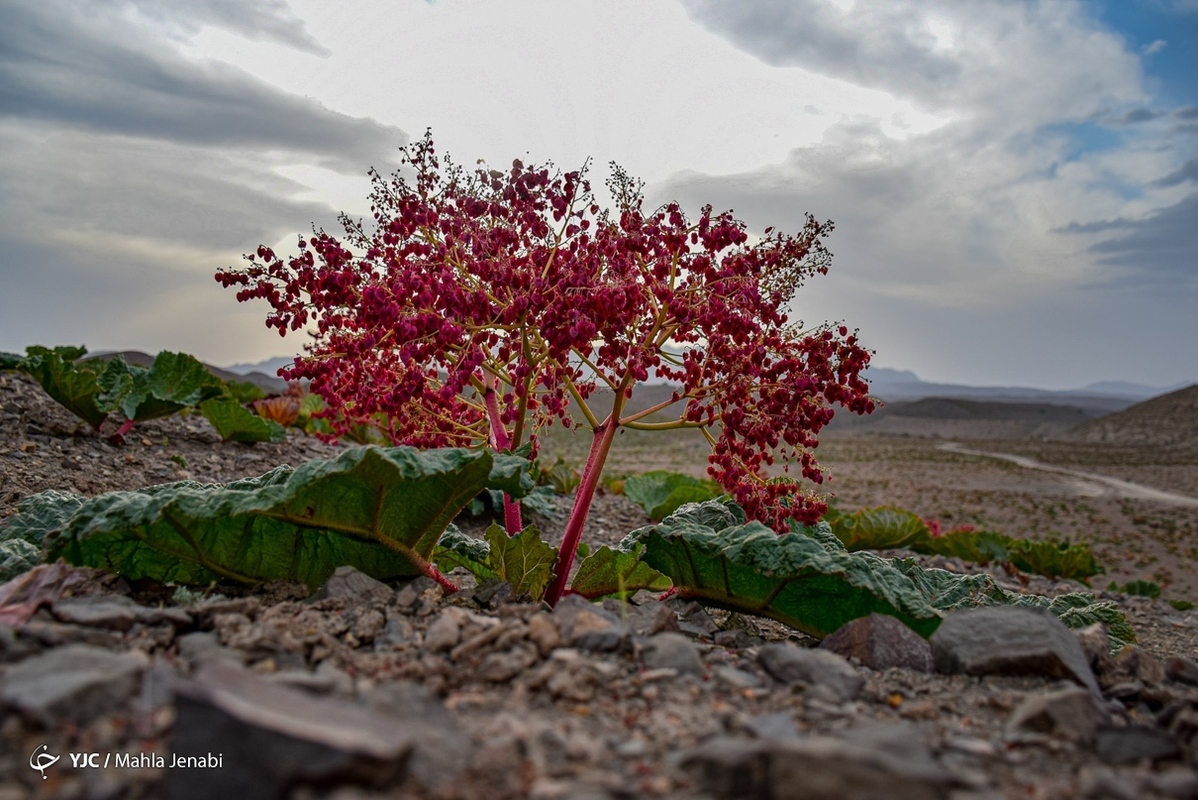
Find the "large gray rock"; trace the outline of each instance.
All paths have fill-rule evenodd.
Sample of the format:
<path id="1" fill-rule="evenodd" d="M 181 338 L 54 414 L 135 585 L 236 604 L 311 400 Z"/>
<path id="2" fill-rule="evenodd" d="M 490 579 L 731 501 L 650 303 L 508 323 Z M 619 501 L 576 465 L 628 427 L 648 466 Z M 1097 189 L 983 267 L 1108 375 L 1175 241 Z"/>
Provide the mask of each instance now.
<path id="1" fill-rule="evenodd" d="M 401 780 L 415 739 L 407 725 L 347 701 L 315 697 L 307 692 L 276 685 L 236 665 L 215 661 L 201 665 L 193 681 L 177 686 L 173 750 L 175 759 L 220 757 L 220 769 L 167 769 L 167 793 L 174 800 L 200 800 L 214 797 L 281 798 L 302 785 L 356 784 L 383 787 Z"/>
<path id="2" fill-rule="evenodd" d="M 701 789 L 718 798 L 770 798 L 774 800 L 878 800 L 882 798 L 902 798 L 906 800 L 941 800 L 948 797 L 958 781 L 933 759 L 916 734 L 907 725 L 887 725 L 880 731 L 850 731 L 845 737 L 811 736 L 793 740 L 765 739 L 750 741 L 716 737 L 684 756 L 681 764 L 697 781 Z"/>
<path id="3" fill-rule="evenodd" d="M 788 643 L 766 645 L 758 652 L 758 661 L 768 673 L 781 682 L 789 684 L 804 683 L 816 694 L 823 694 L 828 701 L 839 703 L 847 702 L 856 698 L 864 683 L 864 678 L 841 656 L 829 651 L 814 649 L 805 649 Z"/>
<path id="4" fill-rule="evenodd" d="M 875 613 L 850 621 L 822 641 L 820 647 L 848 658 L 855 657 L 864 665 L 876 670 L 882 670 L 898 667 L 924 672 L 931 672 L 933 668 L 931 648 L 927 641 L 894 617 Z"/>
<path id="5" fill-rule="evenodd" d="M 395 597 L 395 592 L 387 585 L 351 566 L 340 566 L 317 590 L 313 596 L 312 600 L 321 600 L 331 598 L 345 598 L 352 601 L 386 604 Z"/>
<path id="6" fill-rule="evenodd" d="M 443 702 L 421 684 L 405 681 L 393 681 L 379 685 L 364 699 L 371 709 L 404 725 L 414 737 L 415 745 L 408 762 L 409 780 L 413 779 L 435 793 L 442 793 L 455 783 L 470 764 L 476 750 L 473 740 L 446 708 Z"/>
<path id="7" fill-rule="evenodd" d="M 681 633 L 663 632 L 654 636 L 645 644 L 642 656 L 645 666 L 651 669 L 669 668 L 681 673 L 701 675 L 705 672 L 697 646 L 687 637 Z"/>
<path id="8" fill-rule="evenodd" d="M 149 659 L 141 652 L 119 653 L 86 645 L 68 645 L 27 659 L 8 669 L 3 678 L 0 696 L 6 706 L 17 709 L 25 718 L 47 727 L 66 721 L 84 725 L 101 715 L 122 710 L 140 687 L 142 674 L 149 665 Z"/>
<path id="9" fill-rule="evenodd" d="M 1052 679 L 1066 679 L 1084 686 L 1099 696 L 1100 691 L 1083 649 L 1072 632 L 1053 615 L 1038 609 L 1002 606 L 964 610 L 950 613 L 930 640 L 936 669 L 944 673 L 978 675 L 992 674 L 1041 676 Z"/>
<path id="10" fill-rule="evenodd" d="M 1047 734 L 1083 742 L 1092 742 L 1099 727 L 1109 723 L 1110 716 L 1102 702 L 1091 692 L 1079 686 L 1067 686 L 1058 690 L 1030 695 L 1016 708 L 1008 722 L 1008 734 L 1033 733 Z"/>

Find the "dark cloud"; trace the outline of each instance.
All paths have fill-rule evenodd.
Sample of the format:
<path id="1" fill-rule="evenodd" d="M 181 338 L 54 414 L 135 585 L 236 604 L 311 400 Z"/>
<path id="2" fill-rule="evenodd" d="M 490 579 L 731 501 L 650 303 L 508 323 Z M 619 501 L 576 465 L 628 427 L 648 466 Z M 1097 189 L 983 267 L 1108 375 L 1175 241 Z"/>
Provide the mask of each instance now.
<path id="1" fill-rule="evenodd" d="M 936 39 L 921 24 L 921 16 L 900 4 L 885 3 L 872 6 L 870 15 L 855 13 L 846 14 L 824 0 L 777 0 L 773 2 L 747 2 L 720 0 L 682 0 L 691 17 L 771 65 L 798 65 L 865 85 L 888 87 L 901 85 L 911 94 L 941 96 L 956 83 L 962 71 L 959 63 L 935 52 Z"/>
<path id="2" fill-rule="evenodd" d="M 223 147 L 280 149 L 317 154 L 344 170 L 356 171 L 390 156 L 406 137 L 401 131 L 369 119 L 357 119 L 329 110 L 313 100 L 287 94 L 240 70 L 226 65 L 188 60 L 170 47 L 152 41 L 126 19 L 114 13 L 85 19 L 82 9 L 40 0 L 10 8 L 0 29 L 0 115 L 5 118 L 37 120 L 68 127 L 136 137 Z M 166 16 L 172 9 L 188 9 L 187 22 L 234 19 L 234 4 L 213 0 L 195 5 L 182 2 L 160 5 L 155 13 Z M 274 5 L 257 7 L 252 2 L 240 19 L 242 27 L 253 27 Z M 303 33 L 283 25 L 276 35 Z M 98 4 L 91 11 L 116 7 Z"/>
<path id="3" fill-rule="evenodd" d="M 1179 119 L 1186 120 L 1198 120 L 1198 106 L 1189 106 L 1177 109 L 1173 112 L 1173 116 Z"/>
<path id="4" fill-rule="evenodd" d="M 1099 264 L 1117 268 L 1116 283 L 1183 284 L 1198 284 L 1198 262 L 1194 259 L 1198 250 L 1198 227 L 1193 222 L 1198 219 L 1198 193 L 1194 193 L 1172 206 L 1160 210 L 1140 220 L 1121 218 L 1095 223 L 1071 225 L 1058 230 L 1062 233 L 1114 233 L 1119 235 L 1091 246 L 1088 250 L 1096 255 Z"/>
<path id="5" fill-rule="evenodd" d="M 1198 158 L 1189 160 L 1178 169 L 1166 176 L 1158 180 L 1152 182 L 1151 186 L 1162 187 L 1170 187 L 1175 186 L 1187 181 L 1193 181 L 1198 182 Z"/>
<path id="6" fill-rule="evenodd" d="M 1130 111 L 1118 118 L 1112 121 L 1113 124 L 1124 125 L 1130 125 L 1147 122 L 1158 118 L 1163 115 L 1161 113 L 1150 109 L 1142 108 Z"/>
<path id="7" fill-rule="evenodd" d="M 1098 255 L 1100 263 L 1128 270 L 1127 280 L 1135 282 L 1147 280 L 1168 283 L 1198 284 L 1198 262 L 1194 259 L 1198 250 L 1198 193 L 1194 193 L 1175 205 L 1159 211 L 1139 221 L 1114 225 L 1112 229 L 1129 231 L 1124 235 L 1092 246 L 1091 251 Z"/>
<path id="8" fill-rule="evenodd" d="M 284 0 L 184 0 L 98 0 L 97 4 L 101 4 L 117 8 L 133 6 L 141 16 L 158 24 L 171 32 L 194 35 L 205 25 L 223 28 L 255 41 L 272 41 L 321 56 L 329 55 L 329 51 L 308 34 L 302 21 L 295 17 Z"/>

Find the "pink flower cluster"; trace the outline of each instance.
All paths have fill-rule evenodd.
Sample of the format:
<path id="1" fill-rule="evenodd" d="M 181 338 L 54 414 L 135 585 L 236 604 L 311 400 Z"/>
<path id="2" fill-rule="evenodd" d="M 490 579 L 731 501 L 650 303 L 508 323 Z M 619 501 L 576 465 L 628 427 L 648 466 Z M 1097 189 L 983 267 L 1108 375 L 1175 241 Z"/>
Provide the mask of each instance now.
<path id="1" fill-rule="evenodd" d="M 675 202 L 646 213 L 640 185 L 616 167 L 608 184 L 617 206 L 601 210 L 582 171 L 562 173 L 516 161 L 504 172 L 481 165 L 469 171 L 438 159 L 430 135 L 403 149 L 405 170 L 388 180 L 372 170 L 372 226 L 341 217 L 346 234 L 340 239 L 322 231 L 299 241 L 299 254 L 285 260 L 261 246 L 244 269 L 218 272 L 222 285 L 239 287 L 238 300 L 265 299 L 272 308 L 266 323 L 284 333 L 312 327 L 310 352 L 283 376 L 290 380 L 307 379 L 328 404 L 324 415 L 339 435 L 362 423 L 379 426 L 395 442 L 428 447 L 502 442 L 514 447 L 536 440 L 537 431 L 554 422 L 571 425 L 570 406 L 577 403 L 596 435 L 610 427 L 700 427 L 714 445 L 708 471 L 754 517 L 785 531 L 787 518 L 814 523 L 826 506 L 797 482 L 767 475 L 776 459 L 817 484 L 824 477 L 811 452 L 837 404 L 862 414 L 875 408 L 861 375 L 871 355 L 844 326 L 800 330 L 787 319 L 786 307 L 806 277 L 827 271 L 830 255 L 821 242 L 833 226 L 810 217 L 793 237 L 770 230 L 752 240 L 743 223 L 708 206 L 691 222 Z M 622 411 L 638 382 L 660 377 L 678 385 L 667 424 Z M 588 404 L 599 386 L 610 388 L 615 401 L 608 415 L 593 414 Z M 607 446 L 594 451 L 588 469 L 601 470 Z"/>

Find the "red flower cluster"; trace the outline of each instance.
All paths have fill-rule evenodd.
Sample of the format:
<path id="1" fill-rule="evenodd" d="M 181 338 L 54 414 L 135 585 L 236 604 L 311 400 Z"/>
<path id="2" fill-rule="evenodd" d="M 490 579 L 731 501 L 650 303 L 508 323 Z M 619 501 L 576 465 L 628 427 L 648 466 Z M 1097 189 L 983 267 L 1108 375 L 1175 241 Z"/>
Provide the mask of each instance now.
<path id="1" fill-rule="evenodd" d="M 415 183 L 398 175 L 388 180 L 372 170 L 372 227 L 342 216 L 343 239 L 321 232 L 299 242 L 299 254 L 285 261 L 263 246 L 243 270 L 218 272 L 217 281 L 240 288 L 237 299 L 265 298 L 273 308 L 266 323 L 284 333 L 315 325 L 309 355 L 284 374 L 290 380 L 307 379 L 327 403 L 326 417 L 340 435 L 362 422 L 381 426 L 394 441 L 427 447 L 488 442 L 503 449 L 535 441 L 538 429 L 557 420 L 569 426 L 568 405 L 578 404 L 596 436 L 577 502 L 588 506 L 616 428 L 698 427 L 714 445 L 708 470 L 753 517 L 787 531 L 786 520 L 816 521 L 826 506 L 794 481 L 767 478 L 763 473 L 778 458 L 818 484 L 823 476 L 811 452 L 836 403 L 862 414 L 874 410 L 861 374 L 871 355 L 844 326 L 801 331 L 787 322 L 786 307 L 805 277 L 827 271 L 830 255 L 821 242 L 833 226 L 811 218 L 794 237 L 770 230 L 753 242 L 741 221 L 706 206 L 692 223 L 675 202 L 646 214 L 640 184 L 615 167 L 608 186 L 617 204 L 614 211 L 599 208 L 583 171 L 560 173 L 515 161 L 508 171 L 440 165 L 430 135 L 401 151 Z M 647 413 L 623 415 L 637 382 L 661 377 L 679 385 L 673 402 L 653 412 L 679 412 L 673 422 L 646 422 Z M 614 391 L 611 412 L 598 417 L 586 403 L 600 384 Z"/>

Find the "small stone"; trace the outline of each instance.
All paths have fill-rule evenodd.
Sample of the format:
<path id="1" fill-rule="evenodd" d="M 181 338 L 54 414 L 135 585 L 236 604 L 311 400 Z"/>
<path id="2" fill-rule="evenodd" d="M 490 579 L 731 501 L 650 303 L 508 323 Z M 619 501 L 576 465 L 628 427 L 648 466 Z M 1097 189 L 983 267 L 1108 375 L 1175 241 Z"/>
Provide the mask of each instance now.
<path id="1" fill-rule="evenodd" d="M 1042 610 L 1007 606 L 955 611 L 949 614 L 930 639 L 936 668 L 941 672 L 975 675 L 1036 675 L 1048 678 L 1071 680 L 1084 686 L 1098 695 L 1100 690 L 1081 646 L 1070 630 L 1054 616 Z"/>
<path id="2" fill-rule="evenodd" d="M 516 599 L 515 592 L 510 582 L 496 579 L 482 581 L 473 592 L 473 600 L 484 608 L 495 609 L 512 602 Z"/>
<path id="3" fill-rule="evenodd" d="M 7 671 L 0 692 L 0 697 L 6 705 L 17 710 L 28 719 L 46 727 L 51 727 L 65 721 L 85 724 L 102 715 L 120 710 L 139 691 L 142 675 L 150 661 L 142 652 L 118 653 L 85 645 L 68 645 L 24 660 Z"/>
<path id="4" fill-rule="evenodd" d="M 758 661 L 766 671 L 776 679 L 787 684 L 802 683 L 819 690 L 816 694 L 826 694 L 828 702 L 843 703 L 856 699 L 864 683 L 864 678 L 841 656 L 829 651 L 799 648 L 791 643 L 765 645 L 758 653 Z"/>
<path id="5" fill-rule="evenodd" d="M 642 657 L 645 666 L 651 669 L 672 668 L 681 674 L 703 675 L 704 669 L 698 649 L 689 638 L 679 633 L 664 632 L 653 636 L 643 648 Z"/>
<path id="6" fill-rule="evenodd" d="M 785 741 L 799 739 L 798 732 L 796 727 L 793 714 L 788 711 L 783 711 L 752 716 L 745 721 L 745 727 L 755 738 Z"/>
<path id="7" fill-rule="evenodd" d="M 528 622 L 528 638 L 535 643 L 541 656 L 547 656 L 555 649 L 562 646 L 562 639 L 550 613 L 541 611 L 532 615 Z"/>
<path id="8" fill-rule="evenodd" d="M 477 676 L 482 680 L 497 683 L 507 682 L 519 675 L 538 661 L 538 655 L 529 644 L 506 651 L 490 653 L 483 660 L 477 670 Z"/>
<path id="9" fill-rule="evenodd" d="M 1097 731 L 1095 742 L 1095 752 L 1104 761 L 1116 765 L 1137 763 L 1142 760 L 1155 760 L 1175 757 L 1181 753 L 1175 738 L 1167 732 L 1157 728 L 1140 725 L 1131 725 L 1126 727 L 1113 727 L 1103 728 Z"/>
<path id="10" fill-rule="evenodd" d="M 311 598 L 316 601 L 337 597 L 360 602 L 384 604 L 389 603 L 395 596 L 395 592 L 387 585 L 351 566 L 341 566 L 319 587 Z"/>
<path id="11" fill-rule="evenodd" d="M 443 595 L 443 589 L 434 581 L 430 578 L 422 575 L 409 581 L 395 593 L 395 605 L 404 612 L 418 616 L 425 616 L 432 613 Z"/>
<path id="12" fill-rule="evenodd" d="M 137 622 L 137 617 L 129 607 L 127 603 L 109 602 L 92 598 L 73 598 L 54 602 L 52 609 L 54 615 L 60 622 L 110 630 L 127 631 Z"/>
<path id="13" fill-rule="evenodd" d="M 219 636 L 215 631 L 193 632 L 177 637 L 175 643 L 180 657 L 194 665 L 207 660 L 222 660 L 240 664 L 246 663 L 247 655 L 242 651 L 225 647 L 221 644 Z"/>
<path id="14" fill-rule="evenodd" d="M 1082 648 L 1091 667 L 1096 672 L 1100 671 L 1106 663 L 1111 662 L 1111 645 L 1106 626 L 1101 623 L 1094 623 L 1083 628 L 1075 630 L 1074 634 Z"/>
<path id="15" fill-rule="evenodd" d="M 383 631 L 386 624 L 386 617 L 380 610 L 371 608 L 355 619 L 350 631 L 351 636 L 360 643 L 371 643 Z"/>
<path id="16" fill-rule="evenodd" d="M 621 623 L 613 620 L 599 609 L 581 609 L 574 618 L 569 641 L 572 646 L 582 650 L 598 652 L 611 652 L 619 649 L 627 637 L 628 631 Z"/>
<path id="17" fill-rule="evenodd" d="M 681 632 L 696 638 L 712 637 L 719 628 L 703 606 L 693 601 L 687 601 L 672 598 L 665 603 L 676 613 L 678 629 Z"/>
<path id="18" fill-rule="evenodd" d="M 198 669 L 194 682 L 180 683 L 177 692 L 177 718 L 172 738 L 175 759 L 221 757 L 220 769 L 172 769 L 165 772 L 167 794 L 176 800 L 222 797 L 283 797 L 297 783 L 385 786 L 403 776 L 405 762 L 414 745 L 414 737 L 404 724 L 349 702 L 321 697 L 274 684 L 244 669 L 223 663 L 209 663 Z"/>
<path id="19" fill-rule="evenodd" d="M 1150 776 L 1150 783 L 1153 790 L 1166 797 L 1182 800 L 1190 800 L 1198 796 L 1198 775 L 1191 769 L 1180 768 L 1167 770 Z"/>
<path id="20" fill-rule="evenodd" d="M 624 622 L 636 634 L 642 636 L 652 636 L 658 633 L 678 630 L 677 618 L 669 604 L 655 601 L 640 605 L 635 605 L 615 599 L 603 600 L 602 608 Z"/>
<path id="21" fill-rule="evenodd" d="M 823 640 L 820 647 L 848 658 L 856 657 L 862 665 L 881 671 L 895 666 L 923 672 L 931 672 L 933 668 L 931 646 L 926 640 L 894 617 L 875 613 L 849 622 Z"/>
<path id="22" fill-rule="evenodd" d="M 754 673 L 734 667 L 724 665 L 716 667 L 713 671 L 714 676 L 723 683 L 735 689 L 753 689 L 761 687 L 763 682 L 761 677 Z"/>
<path id="23" fill-rule="evenodd" d="M 1092 766 L 1086 765 L 1079 770 L 1077 779 L 1078 793 L 1081 797 L 1096 800 L 1137 800 L 1141 793 L 1136 788 L 1128 779 L 1117 774 L 1107 766 Z"/>
<path id="24" fill-rule="evenodd" d="M 1166 676 L 1165 665 L 1159 660 L 1138 646 L 1132 646 L 1121 651 L 1115 659 L 1112 679 L 1127 679 L 1139 681 L 1144 684 L 1158 684 L 1163 682 Z M 1103 674 L 1104 683 L 1109 677 Z"/>
<path id="25" fill-rule="evenodd" d="M 1100 701 L 1089 690 L 1076 686 L 1069 686 L 1055 691 L 1030 695 L 1016 708 L 1007 725 L 1009 735 L 1027 732 L 1053 735 L 1084 742 L 1092 741 L 1098 728 L 1109 722 L 1109 715 Z"/>
<path id="26" fill-rule="evenodd" d="M 1193 659 L 1184 657 L 1173 657 L 1166 662 L 1165 669 L 1166 675 L 1169 680 L 1194 686 L 1198 686 L 1198 662 Z"/>
<path id="27" fill-rule="evenodd" d="M 429 626 L 425 634 L 424 644 L 432 653 L 450 650 L 460 643 L 461 635 L 461 626 L 467 613 L 459 608 L 451 607 L 445 609 Z"/>

